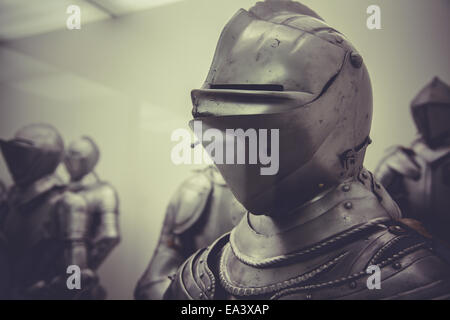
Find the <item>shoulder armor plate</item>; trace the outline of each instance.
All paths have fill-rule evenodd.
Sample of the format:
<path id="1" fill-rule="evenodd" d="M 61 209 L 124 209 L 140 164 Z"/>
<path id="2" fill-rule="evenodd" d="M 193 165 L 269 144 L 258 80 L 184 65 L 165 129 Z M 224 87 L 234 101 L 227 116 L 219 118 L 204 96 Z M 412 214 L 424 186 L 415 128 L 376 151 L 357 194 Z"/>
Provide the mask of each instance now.
<path id="1" fill-rule="evenodd" d="M 102 213 L 112 212 L 117 213 L 119 209 L 119 201 L 117 193 L 113 186 L 105 182 L 101 182 L 87 189 L 81 193 L 86 200 L 89 208 Z"/>
<path id="2" fill-rule="evenodd" d="M 213 272 L 213 266 L 219 253 L 227 242 L 229 238 L 229 234 L 225 234 L 214 242 L 210 247 L 198 251 L 185 261 L 178 270 L 176 275 L 169 289 L 169 298 L 179 300 L 203 300 L 214 299 L 217 285 L 216 277 Z"/>
<path id="3" fill-rule="evenodd" d="M 201 216 L 205 208 L 213 188 L 211 180 L 202 172 L 201 172 L 194 175 L 188 179 L 180 186 L 170 202 L 169 205 L 174 212 L 174 216 L 175 222 L 173 232 L 176 234 L 182 234 L 196 223 Z"/>

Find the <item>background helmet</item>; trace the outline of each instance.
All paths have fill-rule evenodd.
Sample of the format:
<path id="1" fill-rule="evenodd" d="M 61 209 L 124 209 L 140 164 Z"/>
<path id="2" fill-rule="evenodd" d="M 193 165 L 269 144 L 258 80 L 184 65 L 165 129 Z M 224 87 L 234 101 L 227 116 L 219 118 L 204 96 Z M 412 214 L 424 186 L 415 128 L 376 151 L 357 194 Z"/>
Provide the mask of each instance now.
<path id="1" fill-rule="evenodd" d="M 411 103 L 411 111 L 417 128 L 427 144 L 432 148 L 450 143 L 450 87 L 436 76 L 434 79 L 421 90 Z"/>
<path id="2" fill-rule="evenodd" d="M 56 129 L 50 125 L 46 124 L 30 124 L 17 131 L 13 139 L 9 140 L 0 140 L 0 147 L 10 173 L 15 183 L 20 187 L 25 187 L 45 176 L 54 173 L 63 156 L 64 146 L 62 138 Z"/>
<path id="3" fill-rule="evenodd" d="M 284 213 L 312 198 L 324 189 L 356 175 L 361 170 L 369 134 L 372 114 L 372 97 L 370 79 L 361 57 L 350 43 L 340 32 L 329 26 L 313 11 L 301 4 L 290 1 L 267 1 L 258 3 L 248 11 L 240 9 L 224 28 L 220 37 L 209 73 L 202 88 L 192 91 L 193 111 L 194 119 L 202 121 L 203 131 L 213 127 L 223 132 L 227 129 L 279 129 L 279 172 L 274 175 L 260 175 L 261 164 L 216 164 L 236 197 L 248 210 L 255 214 L 275 215 Z"/>
<path id="4" fill-rule="evenodd" d="M 94 168 L 98 162 L 100 156 L 100 152 L 98 147 L 94 141 L 90 137 L 84 136 L 71 142 L 68 147 L 65 154 L 64 159 L 64 163 L 67 170 L 70 176 L 73 181 L 77 181 L 81 179 L 86 175 L 92 172 Z"/>

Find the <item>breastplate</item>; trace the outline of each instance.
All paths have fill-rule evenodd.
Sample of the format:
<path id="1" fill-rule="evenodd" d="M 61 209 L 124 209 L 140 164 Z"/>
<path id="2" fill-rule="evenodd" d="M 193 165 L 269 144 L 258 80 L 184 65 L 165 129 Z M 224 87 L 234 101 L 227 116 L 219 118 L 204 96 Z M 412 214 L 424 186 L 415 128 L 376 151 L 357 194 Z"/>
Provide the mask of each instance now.
<path id="1" fill-rule="evenodd" d="M 450 226 L 450 147 L 444 147 L 437 149 L 431 149 L 422 142 L 419 141 L 413 144 L 413 148 L 416 154 L 416 160 L 420 166 L 421 174 L 419 180 L 404 179 L 404 182 L 408 205 L 407 210 L 409 216 L 424 222 L 430 227 L 439 229 L 440 225 Z"/>

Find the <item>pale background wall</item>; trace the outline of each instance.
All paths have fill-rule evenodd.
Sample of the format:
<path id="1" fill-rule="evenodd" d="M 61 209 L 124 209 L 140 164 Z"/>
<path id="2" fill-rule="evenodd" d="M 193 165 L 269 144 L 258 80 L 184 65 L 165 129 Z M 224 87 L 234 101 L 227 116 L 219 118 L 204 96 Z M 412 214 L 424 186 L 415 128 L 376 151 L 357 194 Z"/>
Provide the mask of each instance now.
<path id="1" fill-rule="evenodd" d="M 175 166 L 170 160 L 171 141 L 170 134 L 175 128 L 186 127 L 191 114 L 190 89 L 200 87 L 206 76 L 220 31 L 229 18 L 240 8 L 248 8 L 254 4 L 253 0 L 187 0 L 114 19 L 83 25 L 80 31 L 63 30 L 0 43 L 0 137 L 9 138 L 18 127 L 31 122 L 48 122 L 59 128 L 66 141 L 83 134 L 92 135 L 100 146 L 102 154 L 97 172 L 117 187 L 121 200 L 121 223 L 123 240 L 100 270 L 101 279 L 108 289 L 110 299 L 131 299 L 135 284 L 149 261 L 157 240 L 167 202 L 179 183 L 188 175 L 193 166 Z M 419 89 L 436 74 L 449 84 L 450 78 L 449 40 L 450 0 L 415 1 L 405 0 L 310 0 L 304 2 L 324 17 L 327 22 L 348 36 L 363 55 L 371 76 L 374 95 L 374 116 L 371 136 L 374 142 L 368 149 L 366 167 L 373 169 L 385 148 L 393 144 L 407 144 L 416 133 L 409 112 L 409 102 Z M 366 7 L 371 4 L 379 4 L 382 11 L 382 30 L 367 30 L 366 25 Z M 0 160 L 0 178 L 10 182 L 4 163 Z M 65 8 L 61 8 L 62 24 L 66 17 Z"/>

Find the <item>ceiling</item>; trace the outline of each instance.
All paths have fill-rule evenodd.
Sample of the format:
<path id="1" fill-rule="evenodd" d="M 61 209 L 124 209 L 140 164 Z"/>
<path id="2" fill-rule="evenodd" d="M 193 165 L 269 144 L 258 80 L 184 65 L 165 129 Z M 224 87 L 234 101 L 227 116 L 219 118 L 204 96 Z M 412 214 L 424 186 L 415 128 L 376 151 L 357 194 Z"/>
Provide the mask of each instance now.
<path id="1" fill-rule="evenodd" d="M 79 5 L 81 13 L 81 27 L 86 24 L 107 19 L 117 19 L 128 14 L 177 2 L 182 0 L 0 0 L 0 41 L 7 41 L 30 37 L 49 32 L 66 29 L 66 20 L 69 15 L 66 11 L 69 5 Z M 0 64 L 2 72 L 0 74 L 0 89 L 8 88 L 18 92 L 62 102 L 101 99 L 115 97 L 121 93 L 99 82 L 90 80 L 76 73 L 61 69 L 32 55 L 22 53 L 5 45 L 0 45 Z"/>
<path id="2" fill-rule="evenodd" d="M 56 30 L 66 28 L 66 19 L 70 16 L 66 12 L 69 5 L 76 5 L 80 7 L 81 15 L 81 25 L 105 19 L 113 19 L 133 12 L 150 9 L 155 7 L 177 2 L 182 0 L 37 0 L 0 0 L 0 40 L 9 40 L 27 37 Z"/>
<path id="3" fill-rule="evenodd" d="M 0 88 L 4 86 L 20 92 L 62 102 L 78 101 L 83 100 L 92 100 L 98 98 L 116 97 L 119 93 L 108 87 L 75 74 L 62 70 L 29 56 L 8 48 L 0 46 L 0 63 L 2 66 L 2 71 L 0 74 Z"/>

